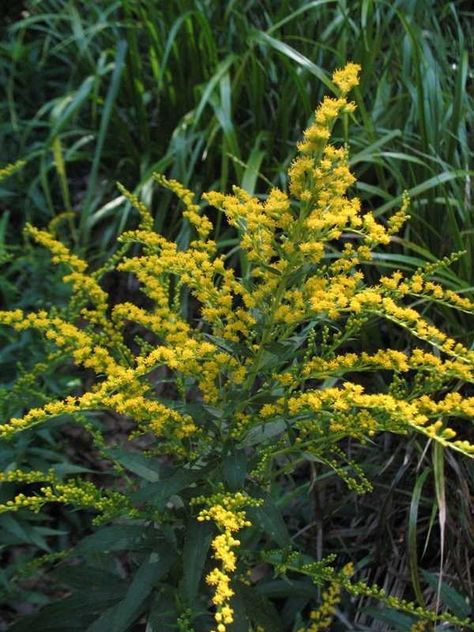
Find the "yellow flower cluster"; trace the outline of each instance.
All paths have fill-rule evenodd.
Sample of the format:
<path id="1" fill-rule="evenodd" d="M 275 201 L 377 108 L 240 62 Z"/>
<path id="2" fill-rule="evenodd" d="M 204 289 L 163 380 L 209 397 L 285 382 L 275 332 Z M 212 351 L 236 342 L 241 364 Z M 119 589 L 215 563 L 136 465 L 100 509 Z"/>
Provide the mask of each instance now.
<path id="1" fill-rule="evenodd" d="M 73 322 L 64 320 L 56 313 L 0 312 L 0 322 L 21 331 L 33 326 L 58 348 L 71 354 L 74 361 L 97 374 L 96 386 L 80 397 L 50 402 L 2 425 L 0 434 L 5 437 L 54 416 L 107 408 L 134 419 L 141 431 L 182 439 L 198 434 L 199 421 L 156 398 L 149 375 L 162 366 L 166 378 L 172 376 L 184 391 L 198 387 L 204 401 L 218 408 L 225 405 L 228 391 L 240 389 L 250 395 L 263 365 L 269 361 L 267 347 L 277 341 L 284 344 L 302 326 L 337 320 L 340 331 L 357 332 L 367 318 L 381 317 L 399 325 L 440 353 L 417 348 L 405 353 L 390 348 L 370 354 L 337 353 L 338 343 L 306 356 L 303 363 L 289 370 L 273 369 L 265 387 L 278 384 L 292 394 L 258 408 L 239 402 L 224 425 L 232 438 L 244 435 L 258 419 L 287 413 L 296 416 L 301 433 L 328 431 L 361 437 L 385 429 L 405 433 L 409 427 L 471 455 L 473 449 L 463 440 L 453 441 L 454 436 L 445 423 L 449 411 L 429 408 L 424 400 L 383 393 L 368 393 L 346 378 L 347 373 L 385 370 L 406 375 L 410 370 L 422 377 L 426 398 L 451 380 L 472 381 L 474 353 L 439 330 L 408 303 L 410 296 L 431 298 L 465 311 L 473 311 L 470 301 L 428 279 L 429 266 L 408 277 L 397 271 L 368 286 L 359 264 L 370 258 L 373 246 L 386 243 L 407 217 L 408 197 L 404 194 L 400 210 L 384 226 L 370 213 L 362 212 L 360 200 L 347 196 L 355 177 L 349 171 L 347 150 L 329 143 L 333 125 L 340 114 L 354 112 L 355 105 L 347 100 L 347 92 L 358 83 L 359 65 L 349 64 L 332 75 L 338 94 L 336 98 L 326 98 L 316 111 L 313 124 L 306 130 L 299 155 L 289 168 L 290 194 L 274 187 L 263 201 L 235 186 L 232 196 L 210 191 L 203 199 L 223 212 L 228 223 L 237 229 L 249 270 L 239 279 L 210 237 L 212 227 L 190 191 L 177 182 L 158 175 L 154 178 L 177 195 L 185 207 L 183 212 L 197 234 L 186 250 L 152 231 L 153 216 L 140 199 L 120 185 L 121 194 L 139 211 L 139 229 L 126 232 L 120 238 L 124 249 L 134 246 L 134 256 L 117 256 L 111 269 L 136 276 L 152 306 L 145 308 L 126 300 L 109 308 L 110 300 L 100 283 L 100 273 L 88 274 L 86 263 L 46 231 L 28 227 L 28 234 L 51 252 L 53 262 L 69 269 L 64 278 L 73 288 L 72 304 L 80 308 Z M 126 331 L 129 323 L 150 331 L 156 341 L 150 345 L 144 338 L 140 353 L 131 353 Z M 182 312 L 181 297 L 186 290 L 195 300 L 199 327 L 194 327 Z M 329 378 L 343 381 L 342 385 L 298 394 L 303 383 Z M 470 400 L 463 400 L 453 409 L 462 416 L 470 414 Z"/>
<path id="2" fill-rule="evenodd" d="M 274 404 L 266 404 L 261 408 L 260 415 L 265 418 L 284 414 L 300 419 L 297 423 L 302 437 L 316 437 L 325 432 L 325 419 L 329 419 L 330 432 L 354 436 L 360 439 L 366 434 L 370 436 L 380 431 L 389 430 L 400 433 L 405 433 L 412 428 L 436 440 L 444 446 L 454 449 L 468 456 L 474 456 L 474 445 L 464 440 L 452 440 L 456 435 L 455 431 L 448 427 L 443 420 L 451 416 L 470 418 L 474 416 L 474 398 L 464 397 L 457 393 L 448 394 L 443 400 L 436 402 L 426 395 L 410 401 L 398 399 L 392 395 L 383 393 L 377 394 L 365 393 L 362 385 L 346 381 L 339 387 L 333 387 L 300 393 L 287 399 L 281 398 Z"/>
<path id="3" fill-rule="evenodd" d="M 429 343 L 443 352 L 451 356 L 463 359 L 470 363 L 474 361 L 474 352 L 468 350 L 465 346 L 451 338 L 443 332 L 423 318 L 415 309 L 397 304 L 393 298 L 386 296 L 375 304 L 370 297 L 368 311 L 373 311 L 409 330 L 413 334 L 417 337 Z"/>
<path id="4" fill-rule="evenodd" d="M 245 250 L 250 261 L 263 265 L 269 265 L 277 255 L 276 234 L 278 230 L 287 230 L 292 220 L 292 214 L 290 208 L 290 200 L 285 193 L 275 188 L 271 190 L 266 201 L 262 202 L 238 187 L 233 188 L 234 195 L 226 195 L 215 192 L 206 193 L 203 197 L 208 203 L 223 211 L 230 225 L 236 227 L 241 233 L 241 247 Z"/>
<path id="5" fill-rule="evenodd" d="M 212 191 L 203 195 L 204 204 L 212 205 L 237 232 L 242 256 L 239 270 L 231 267 L 231 257 L 221 253 L 212 237 L 212 225 L 190 190 L 175 181 L 156 174 L 155 180 L 178 196 L 193 237 L 185 248 L 153 232 L 153 214 L 138 197 L 120 185 L 119 190 L 141 217 L 137 228 L 121 234 L 119 251 L 100 269 L 91 273 L 86 263 L 49 232 L 28 226 L 28 235 L 51 252 L 53 263 L 65 267 L 64 281 L 72 286 L 72 295 L 68 309 L 25 313 L 20 310 L 0 311 L 0 323 L 20 332 L 31 327 L 41 332 L 54 353 L 69 354 L 75 363 L 94 373 L 94 385 L 83 394 L 45 403 L 0 425 L 0 437 L 7 437 L 59 415 L 84 416 L 86 412 L 108 409 L 134 420 L 137 431 L 157 437 L 156 450 L 179 458 L 219 450 L 230 441 L 246 440 L 250 446 L 265 440 L 266 425 L 272 421 L 291 425 L 298 444 L 316 455 L 315 443 L 329 446 L 326 462 L 333 468 L 334 443 L 344 435 L 362 439 L 382 431 L 405 433 L 412 430 L 472 457 L 474 446 L 456 435 L 448 421 L 474 416 L 473 399 L 448 390 L 452 381 L 473 382 L 474 352 L 436 328 L 417 308 L 421 298 L 437 301 L 466 312 L 474 312 L 472 302 L 432 281 L 433 266 L 427 266 L 410 275 L 396 271 L 369 284 L 362 264 L 371 259 L 373 248 L 387 243 L 408 217 L 408 195 L 403 195 L 400 210 L 385 222 L 363 210 L 359 199 L 348 194 L 355 181 L 349 167 L 348 150 L 329 142 L 337 117 L 355 112 L 355 104 L 347 100 L 347 94 L 358 82 L 359 65 L 352 63 L 332 74 L 337 96 L 324 99 L 298 147 L 300 152 L 289 168 L 289 191 L 272 188 L 266 197 L 256 197 L 235 186 L 231 195 Z M 222 632 L 233 621 L 231 576 L 236 567 L 237 532 L 245 526 L 244 497 L 227 495 L 214 500 L 198 519 L 214 521 L 220 533 L 211 543 L 218 565 L 206 578 L 214 590 L 217 632 Z M 368 320 L 382 319 L 411 333 L 417 341 L 410 350 L 382 349 L 367 353 L 353 353 L 349 344 Z M 38 507 L 52 497 L 81 504 L 104 502 L 88 488 L 56 481 L 33 498 L 21 497 L 13 505 Z M 145 297 L 117 302 L 104 290 L 103 275 L 111 270 L 134 286 L 133 275 Z M 383 392 L 377 392 L 377 384 L 364 388 L 353 373 L 390 371 Z"/>
<path id="6" fill-rule="evenodd" d="M 246 336 L 255 321 L 249 312 L 239 307 L 234 310 L 234 303 L 239 299 L 249 306 L 254 302 L 249 291 L 236 280 L 234 270 L 225 268 L 223 257 L 216 257 L 212 249 L 198 248 L 192 245 L 185 251 L 179 251 L 176 245 L 159 236 L 142 231 L 129 231 L 122 236 L 121 241 L 134 240 L 146 245 L 145 255 L 128 259 L 117 267 L 121 271 L 134 273 L 140 281 L 145 292 L 156 303 L 156 308 L 152 313 L 155 323 L 154 328 L 157 332 L 170 338 L 177 325 L 180 343 L 191 335 L 188 325 L 183 325 L 175 310 L 170 310 L 170 294 L 167 278 L 171 275 L 176 275 L 179 279 L 179 286 L 176 291 L 183 285 L 188 287 L 200 304 L 202 319 L 212 327 L 213 335 L 220 336 L 233 341 L 239 341 L 241 336 Z M 215 282 L 217 278 L 221 279 L 220 283 Z"/>
<path id="7" fill-rule="evenodd" d="M 137 512 L 131 505 L 127 497 L 118 492 L 109 490 L 101 491 L 90 482 L 77 480 L 69 482 L 61 482 L 52 471 L 46 473 L 35 471 L 11 470 L 0 474 L 0 482 L 37 483 L 50 483 L 41 487 L 38 493 L 28 496 L 23 493 L 19 493 L 12 499 L 0 505 L 0 513 L 8 511 L 17 511 L 21 509 L 26 509 L 37 512 L 47 503 L 54 502 L 73 505 L 80 508 L 90 508 L 100 513 L 96 521 L 108 520 L 116 515 L 125 514 L 132 516 L 138 516 Z"/>
<path id="8" fill-rule="evenodd" d="M 309 616 L 310 620 L 309 626 L 305 628 L 300 628 L 297 632 L 318 632 L 321 630 L 329 629 L 333 621 L 337 606 L 341 600 L 341 592 L 342 586 L 340 581 L 335 577 L 326 590 L 322 594 L 322 603 L 318 608 L 311 611 Z M 350 562 L 341 570 L 340 574 L 345 580 L 353 574 L 354 570 L 353 566 Z"/>
<path id="9" fill-rule="evenodd" d="M 298 145 L 299 151 L 303 154 L 312 154 L 322 150 L 322 149 L 331 136 L 331 130 L 334 123 L 339 116 L 344 113 L 351 113 L 355 111 L 355 104 L 349 102 L 343 97 L 337 98 L 325 97 L 322 103 L 316 111 L 314 123 L 304 131 L 303 140 Z"/>
<path id="10" fill-rule="evenodd" d="M 360 65 L 349 62 L 344 68 L 336 70 L 333 74 L 332 79 L 333 83 L 338 87 L 343 95 L 346 95 L 350 90 L 358 85 L 359 81 L 358 76 L 361 69 Z"/>
<path id="11" fill-rule="evenodd" d="M 207 238 L 213 227 L 212 223 L 204 216 L 200 215 L 200 206 L 194 202 L 194 193 L 187 189 L 179 182 L 175 180 L 166 178 L 160 174 L 154 174 L 154 179 L 160 184 L 170 190 L 182 200 L 185 206 L 183 215 L 197 231 L 200 240 L 193 242 L 194 247 L 199 247 L 206 243 Z M 207 248 L 211 244 L 207 241 Z"/>
<path id="12" fill-rule="evenodd" d="M 114 359 L 107 349 L 97 344 L 96 337 L 57 316 L 50 316 L 45 310 L 25 315 L 20 309 L 9 311 L 0 311 L 0 323 L 11 326 L 18 331 L 34 328 L 44 332 L 47 339 L 51 340 L 57 347 L 66 349 L 71 352 L 75 361 L 86 368 L 91 368 L 99 374 L 112 372 L 116 364 Z"/>
<path id="13" fill-rule="evenodd" d="M 147 392 L 151 387 L 141 379 L 157 366 L 164 365 L 188 375 L 199 374 L 199 378 L 204 379 L 199 361 L 202 357 L 213 353 L 215 347 L 211 343 L 191 341 L 173 349 L 169 347 L 158 347 L 146 355 L 137 357 L 133 368 L 120 366 L 104 348 L 93 345 L 90 336 L 76 327 L 57 318 L 48 318 L 46 313 L 33 314 L 26 316 L 19 310 L 11 312 L 0 312 L 0 322 L 11 325 L 20 330 L 30 327 L 46 330 L 46 336 L 59 345 L 63 344 L 73 349 L 73 356 L 76 362 L 105 375 L 105 379 L 92 390 L 79 397 L 69 397 L 62 401 L 49 402 L 41 408 L 33 408 L 21 418 L 12 418 L 8 424 L 0 425 L 0 436 L 8 437 L 16 432 L 37 424 L 51 417 L 66 414 L 73 414 L 83 411 L 107 408 L 131 417 L 144 426 L 144 430 L 160 436 L 166 427 L 170 428 L 175 436 L 181 438 L 195 431 L 196 427 L 189 415 L 184 415 L 154 399 L 147 397 Z"/>
<path id="14" fill-rule="evenodd" d="M 333 620 L 337 605 L 340 601 L 341 597 L 341 588 L 338 584 L 334 583 L 329 586 L 329 587 L 322 595 L 322 605 L 317 609 L 310 612 L 310 625 L 306 628 L 306 632 L 318 632 L 329 628 Z M 305 632 L 304 628 L 300 628 L 299 632 Z"/>
<path id="15" fill-rule="evenodd" d="M 410 354 L 389 348 L 380 350 L 372 354 L 364 353 L 358 354 L 352 353 L 340 354 L 336 357 L 330 359 L 314 356 L 306 362 L 302 369 L 302 375 L 303 379 L 314 378 L 322 378 L 330 376 L 343 375 L 347 372 L 374 370 L 388 370 L 403 373 L 413 370 L 442 374 L 449 378 L 457 378 L 471 383 L 474 379 L 474 367 L 469 363 L 460 359 L 443 360 L 431 353 L 415 348 Z"/>
<path id="16" fill-rule="evenodd" d="M 398 288 L 401 293 L 409 293 L 418 296 L 425 296 L 432 300 L 447 304 L 459 310 L 469 313 L 474 313 L 474 303 L 468 298 L 461 296 L 453 291 L 442 287 L 440 284 L 430 281 L 422 273 L 418 272 L 401 284 Z"/>
<path id="17" fill-rule="evenodd" d="M 238 531 L 252 524 L 247 519 L 242 507 L 249 504 L 250 499 L 238 491 L 235 495 L 224 495 L 217 498 L 218 502 L 203 510 L 199 514 L 197 520 L 201 522 L 206 521 L 214 521 L 220 532 L 213 540 L 211 544 L 214 552 L 213 557 L 220 563 L 220 567 L 214 568 L 206 577 L 207 584 L 215 588 L 212 601 L 216 608 L 215 619 L 217 626 L 215 632 L 225 632 L 234 619 L 234 611 L 230 604 L 234 592 L 231 587 L 231 574 L 235 572 L 237 559 L 233 549 L 239 546 L 240 542 L 234 536 Z"/>
<path id="18" fill-rule="evenodd" d="M 117 183 L 117 187 L 119 190 L 130 203 L 139 212 L 140 218 L 140 226 L 143 230 L 148 231 L 153 231 L 153 218 L 149 210 L 145 204 L 134 194 L 127 190 L 121 183 Z"/>
<path id="19" fill-rule="evenodd" d="M 56 481 L 55 473 L 51 471 L 47 473 L 37 470 L 25 471 L 17 469 L 0 472 L 0 482 L 4 483 L 15 482 L 27 483 L 46 482 L 52 482 Z"/>
<path id="20" fill-rule="evenodd" d="M 102 336 L 107 342 L 109 346 L 119 350 L 126 355 L 126 349 L 119 331 L 114 326 L 107 316 L 108 302 L 109 298 L 107 294 L 101 287 L 94 275 L 87 272 L 87 263 L 68 249 L 63 243 L 54 238 L 51 232 L 40 230 L 28 224 L 25 228 L 25 232 L 39 244 L 48 249 L 52 255 L 51 259 L 54 264 L 65 266 L 70 271 L 62 276 L 64 283 L 71 283 L 73 296 L 70 305 L 72 311 L 78 310 L 80 315 L 92 323 L 101 327 L 102 331 Z M 66 332 L 64 339 L 68 337 Z"/>
<path id="21" fill-rule="evenodd" d="M 350 64 L 332 75 L 338 97 L 325 99 L 316 112 L 313 124 L 305 133 L 299 156 L 290 167 L 290 191 L 300 203 L 299 212 L 287 193 L 273 188 L 263 202 L 236 187 L 233 195 L 210 192 L 203 199 L 223 211 L 229 224 L 237 229 L 250 266 L 247 279 L 239 280 L 209 238 L 212 227 L 189 191 L 178 182 L 156 175 L 156 181 L 173 191 L 184 204 L 184 214 L 198 234 L 186 250 L 152 232 L 153 218 L 146 206 L 120 184 L 119 189 L 140 214 L 140 227 L 121 236 L 124 247 L 139 243 L 144 252 L 117 262 L 120 273 L 134 273 L 153 305 L 148 310 L 127 301 L 114 306 L 108 316 L 108 298 L 97 275 L 88 275 L 86 264 L 47 232 L 28 227 L 29 235 L 52 252 L 53 263 L 66 265 L 70 272 L 63 278 L 72 284 L 74 300 L 82 305 L 80 315 L 89 325 L 67 322 L 45 312 L 26 315 L 20 312 L 0 313 L 0 321 L 21 330 L 31 326 L 41 330 L 58 347 L 70 352 L 76 362 L 95 371 L 101 381 L 89 393 L 34 409 L 2 426 L 3 437 L 59 414 L 71 414 L 106 407 L 133 418 L 141 428 L 159 435 L 172 430 L 174 437 L 185 438 L 197 432 L 197 423 L 189 416 L 155 399 L 147 375 L 162 365 L 178 379 L 198 384 L 204 400 L 217 406 L 225 400 L 226 388 L 251 388 L 265 356 L 265 344 L 290 335 L 301 324 L 313 319 L 336 319 L 377 314 L 399 324 L 451 357 L 448 361 L 418 349 L 407 355 L 393 349 L 369 354 L 308 357 L 300 372 L 277 374 L 276 381 L 295 391 L 307 379 L 343 378 L 347 372 L 386 369 L 406 374 L 410 370 L 472 381 L 472 353 L 424 320 L 414 308 L 399 303 L 398 297 L 426 294 L 465 310 L 471 309 L 466 300 L 432 283 L 422 272 L 406 280 L 400 272 L 381 279 L 378 286 L 367 287 L 357 264 L 370 257 L 370 250 L 376 243 L 386 243 L 407 217 L 408 198 L 404 195 L 401 208 L 384 227 L 371 213 L 362 213 L 360 201 L 346 195 L 355 180 L 348 167 L 347 150 L 329 144 L 332 127 L 338 115 L 354 111 L 355 106 L 346 99 L 347 92 L 358 83 L 359 66 Z M 321 410 L 331 432 L 360 435 L 388 428 L 404 432 L 408 426 L 422 428 L 424 433 L 446 442 L 452 432 L 437 424 L 446 412 L 419 410 L 420 403 L 395 400 L 394 396 L 359 394 L 350 382 L 340 388 L 307 394 L 310 411 Z M 210 343 L 183 317 L 179 297 L 185 287 L 196 298 L 203 328 L 214 340 L 243 344 L 251 352 L 242 357 L 217 342 Z M 124 331 L 129 321 L 151 331 L 159 340 L 159 346 L 134 356 L 126 345 Z M 234 410 L 235 428 L 228 429 L 233 437 L 245 432 L 256 417 L 252 410 Z M 265 417 L 275 413 L 274 404 L 266 404 L 260 413 Z M 298 394 L 284 404 L 295 410 Z M 467 402 L 455 409 L 465 414 L 470 410 Z M 337 255 L 328 262 L 324 258 L 329 249 Z M 316 432 L 318 426 L 306 419 L 307 427 Z M 296 412 L 303 415 L 302 399 Z M 261 326 L 266 332 L 259 340 Z M 305 424 L 298 422 L 304 433 Z"/>
<path id="22" fill-rule="evenodd" d="M 36 228 L 28 224 L 27 224 L 25 228 L 26 233 L 29 235 L 38 243 L 49 250 L 52 256 L 52 262 L 56 264 L 64 264 L 66 265 L 75 272 L 81 274 L 85 273 L 87 266 L 86 262 L 84 261 L 76 255 L 72 254 L 66 246 L 61 242 L 55 239 L 51 233 Z"/>

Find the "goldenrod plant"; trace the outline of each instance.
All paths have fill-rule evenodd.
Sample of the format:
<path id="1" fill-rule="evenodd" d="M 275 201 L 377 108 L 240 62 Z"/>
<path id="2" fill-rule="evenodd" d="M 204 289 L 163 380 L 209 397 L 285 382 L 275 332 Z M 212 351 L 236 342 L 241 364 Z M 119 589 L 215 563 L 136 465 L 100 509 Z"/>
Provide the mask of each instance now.
<path id="1" fill-rule="evenodd" d="M 282 516 L 285 502 L 292 503 L 295 472 L 305 462 L 316 462 L 333 471 L 360 495 L 371 491 L 371 481 L 346 449 L 349 443 L 372 444 L 380 433 L 419 434 L 426 442 L 473 458 L 474 445 L 466 439 L 474 401 L 463 389 L 473 381 L 474 352 L 441 331 L 419 307 L 436 302 L 470 314 L 474 303 L 432 280 L 437 265 L 428 263 L 409 275 L 400 271 L 372 280 L 366 270 L 379 246 L 386 247 L 408 217 L 409 197 L 385 224 L 348 192 L 356 180 L 348 168 L 348 149 L 331 144 L 332 129 L 339 119 L 348 120 L 356 110 L 347 93 L 358 84 L 359 65 L 350 63 L 332 75 L 335 97 L 325 97 L 298 147 L 299 153 L 289 169 L 289 191 L 273 188 L 263 200 L 235 186 L 232 194 L 210 191 L 199 202 L 182 184 L 158 174 L 155 181 L 178 196 L 193 236 L 183 249 L 153 230 L 154 219 L 146 206 L 123 186 L 119 189 L 140 214 L 139 227 L 122 233 L 116 254 L 96 271 L 49 231 L 27 226 L 26 236 L 49 251 L 71 292 L 67 306 L 26 312 L 20 309 L 0 312 L 0 324 L 19 332 L 32 329 L 42 333 L 46 353 L 81 367 L 84 389 L 20 412 L 0 426 L 3 441 L 76 423 L 90 433 L 96 450 L 111 467 L 100 475 L 84 468 L 71 476 L 57 468 L 41 471 L 19 460 L 1 475 L 12 495 L 0 505 L 1 512 L 44 512 L 54 503 L 94 513 L 93 532 L 58 559 L 46 556 L 44 564 L 56 564 L 60 576 L 85 559 L 83 578 L 101 576 L 101 595 L 77 594 L 90 605 L 78 609 L 74 596 L 46 607 L 32 618 L 38 629 L 126 631 L 139 621 L 147 622 L 147 630 L 227 631 L 262 630 L 267 632 L 335 629 L 338 604 L 349 596 L 363 596 L 405 614 L 411 626 L 446 622 L 472 631 L 474 623 L 447 611 L 394 596 L 356 576 L 358 559 L 348 559 L 344 551 L 322 558 L 301 546 Z M 376 321 L 408 334 L 411 343 L 399 348 L 361 349 L 357 342 L 365 328 Z M 239 236 L 238 263 L 212 239 L 214 213 L 216 208 Z M 111 273 L 129 280 L 131 300 L 120 300 L 105 289 Z M 94 555 L 118 551 L 129 554 L 128 563 L 104 561 L 92 570 Z M 109 425 L 127 422 L 129 444 L 117 441 Z M 272 484 L 286 480 L 288 495 L 274 503 Z M 13 628 L 19 632 L 32 624 L 27 617 Z M 272 574 L 285 580 L 273 585 Z M 62 628 L 55 627 L 60 612 Z"/>

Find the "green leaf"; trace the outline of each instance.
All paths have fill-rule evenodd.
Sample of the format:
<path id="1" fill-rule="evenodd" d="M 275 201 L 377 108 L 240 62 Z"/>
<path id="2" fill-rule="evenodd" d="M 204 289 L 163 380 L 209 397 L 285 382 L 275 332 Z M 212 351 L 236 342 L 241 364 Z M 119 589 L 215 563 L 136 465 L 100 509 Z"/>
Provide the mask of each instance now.
<path id="1" fill-rule="evenodd" d="M 382 146 L 397 137 L 401 136 L 402 134 L 400 130 L 392 130 L 370 145 L 359 152 L 351 155 L 349 162 L 349 166 L 351 167 L 360 162 L 366 161 L 368 159 Z"/>
<path id="2" fill-rule="evenodd" d="M 439 185 L 459 178 L 465 178 L 469 175 L 469 171 L 458 170 L 448 172 L 444 172 L 432 177 L 425 181 L 409 189 L 408 193 L 411 199 L 425 192 L 430 190 Z M 402 198 L 401 194 L 378 208 L 374 215 L 377 217 L 384 215 L 389 210 L 400 205 Z"/>
<path id="3" fill-rule="evenodd" d="M 51 113 L 51 120 L 50 139 L 53 140 L 66 125 L 75 113 L 89 97 L 94 85 L 95 78 L 92 76 L 87 76 L 74 95 L 67 95 L 58 100 Z"/>
<path id="4" fill-rule="evenodd" d="M 126 590 L 125 581 L 120 589 L 116 585 L 97 587 L 93 590 L 81 590 L 66 598 L 46 606 L 37 614 L 23 618 L 16 624 L 11 627 L 11 632 L 30 632 L 36 630 L 43 632 L 77 632 L 82 632 L 93 621 L 96 616 L 121 599 Z"/>
<path id="5" fill-rule="evenodd" d="M 286 524 L 279 510 L 273 500 L 267 497 L 263 505 L 259 507 L 253 507 L 246 510 L 247 513 L 253 525 L 259 525 L 271 539 L 272 541 L 277 543 L 280 547 L 284 548 L 290 545 L 290 538 Z"/>
<path id="6" fill-rule="evenodd" d="M 260 424 L 251 428 L 244 439 L 244 446 L 252 446 L 266 441 L 271 438 L 280 434 L 286 430 L 287 426 L 284 420 L 276 420 L 274 421 Z"/>
<path id="7" fill-rule="evenodd" d="M 230 67 L 234 64 L 237 59 L 237 56 L 233 54 L 229 54 L 219 65 L 214 75 L 207 80 L 205 88 L 200 101 L 194 113 L 193 120 L 193 125 L 196 126 L 200 119 L 204 109 L 209 102 L 210 102 L 211 96 L 221 79 L 228 71 Z"/>
<path id="8" fill-rule="evenodd" d="M 156 483 L 148 483 L 140 490 L 132 496 L 132 500 L 139 502 L 144 501 L 149 503 L 158 508 L 163 508 L 170 497 L 178 493 L 196 481 L 206 476 L 207 468 L 201 468 L 199 469 L 181 469 L 167 478 L 162 479 Z"/>
<path id="9" fill-rule="evenodd" d="M 267 31 L 268 35 L 269 34 L 279 29 L 290 21 L 295 19 L 305 12 L 310 12 L 317 7 L 327 4 L 331 4 L 337 2 L 337 0 L 314 0 L 311 2 L 306 2 L 296 10 L 289 14 L 285 15 L 285 17 L 271 26 Z"/>
<path id="10" fill-rule="evenodd" d="M 457 616 L 461 618 L 468 618 L 472 613 L 472 609 L 466 600 L 456 589 L 444 582 L 442 582 L 440 590 L 440 597 L 443 604 L 447 607 Z M 432 589 L 437 590 L 438 588 L 438 577 L 434 574 L 422 569 L 421 573 Z"/>
<path id="11" fill-rule="evenodd" d="M 301 53 L 284 42 L 273 37 L 262 31 L 254 30 L 252 37 L 253 40 L 271 47 L 286 57 L 294 61 L 300 66 L 315 76 L 328 88 L 332 91 L 334 91 L 334 86 L 327 76 L 326 72 L 321 67 L 317 65 Z"/>
<path id="12" fill-rule="evenodd" d="M 87 190 L 84 201 L 82 205 L 82 211 L 80 221 L 82 231 L 85 232 L 89 227 L 89 220 L 91 213 L 91 203 L 95 192 L 100 163 L 107 132 L 113 112 L 113 107 L 118 93 L 125 61 L 125 56 L 127 48 L 127 42 L 124 40 L 120 40 L 117 45 L 115 60 L 111 80 L 103 108 L 92 165 L 88 180 Z"/>
<path id="13" fill-rule="evenodd" d="M 115 606 L 106 611 L 103 615 L 87 628 L 87 632 L 126 632 L 133 623 L 142 612 L 146 601 L 158 581 L 166 575 L 175 559 L 175 555 L 172 550 L 163 547 L 158 553 L 153 553 L 148 561 L 144 562 L 135 575 L 123 600 Z"/>
<path id="14" fill-rule="evenodd" d="M 283 579 L 277 579 L 258 584 L 257 589 L 259 593 L 272 599 L 275 599 L 291 597 L 301 597 L 309 599 L 315 599 L 318 593 L 314 584 L 306 579 L 302 580 L 297 580 L 293 579 L 289 580 L 287 578 Z"/>
<path id="15" fill-rule="evenodd" d="M 238 491 L 243 487 L 247 472 L 247 459 L 244 450 L 235 449 L 225 457 L 223 465 L 224 477 L 231 491 Z"/>
<path id="16" fill-rule="evenodd" d="M 155 460 L 155 468 L 153 468 L 153 460 L 142 454 L 127 452 L 120 448 L 113 448 L 106 451 L 115 460 L 129 470 L 145 480 L 152 482 L 157 482 L 159 479 L 159 475 L 157 462 Z"/>
<path id="17" fill-rule="evenodd" d="M 15 544 L 32 544 L 45 551 L 49 551 L 51 550 L 46 541 L 34 526 L 26 522 L 22 523 L 15 517 L 8 513 L 0 516 L 0 527 L 15 537 Z"/>
<path id="18" fill-rule="evenodd" d="M 101 528 L 91 535 L 84 538 L 76 547 L 75 551 L 79 554 L 126 550 L 136 550 L 143 547 L 140 544 L 143 540 L 145 534 L 149 531 L 154 531 L 153 527 L 146 530 L 142 523 L 139 525 L 114 525 Z"/>
<path id="19" fill-rule="evenodd" d="M 124 581 L 114 574 L 99 568 L 80 564 L 82 565 L 62 565 L 55 569 L 51 574 L 55 580 L 71 588 L 80 590 L 87 586 L 88 589 L 106 587 L 109 591 L 115 587 L 118 591 L 125 585 Z"/>
<path id="20" fill-rule="evenodd" d="M 266 630 L 270 630 L 273 632 L 285 632 L 277 611 L 270 601 L 255 591 L 255 588 L 239 585 L 238 592 L 241 596 L 248 619 L 254 623 L 261 626 Z"/>
<path id="21" fill-rule="evenodd" d="M 413 491 L 410 505 L 408 531 L 408 549 L 410 570 L 412 582 L 416 597 L 420 606 L 425 606 L 424 598 L 421 589 L 419 577 L 417 546 L 417 530 L 418 510 L 422 489 L 430 470 L 427 467 L 417 479 Z"/>
<path id="22" fill-rule="evenodd" d="M 379 610 L 371 607 L 363 609 L 363 612 L 373 617 L 376 621 L 380 621 L 387 624 L 392 628 L 398 632 L 409 632 L 415 620 L 409 616 L 392 609 L 384 605 L 383 610 Z"/>
<path id="23" fill-rule="evenodd" d="M 207 522 L 202 523 L 192 519 L 188 522 L 183 551 L 183 591 L 186 599 L 191 607 L 196 598 L 206 559 L 207 558 L 213 531 L 212 525 Z"/>
<path id="24" fill-rule="evenodd" d="M 237 591 L 234 595 L 232 599 L 232 607 L 234 611 L 234 620 L 230 628 L 229 632 L 248 632 L 250 628 L 250 622 L 248 618 L 243 600 L 239 591 Z"/>
<path id="25" fill-rule="evenodd" d="M 436 497 L 438 506 L 440 534 L 440 575 L 438 580 L 437 601 L 440 600 L 442 583 L 442 573 L 444 562 L 446 536 L 445 538 L 447 512 L 446 495 L 445 466 L 445 448 L 438 441 L 433 444 L 432 457 Z"/>
<path id="26" fill-rule="evenodd" d="M 146 632 L 176 632 L 176 622 L 178 615 L 175 603 L 175 588 L 167 585 L 159 591 L 161 592 L 153 597 L 147 620 Z"/>
<path id="27" fill-rule="evenodd" d="M 260 166 L 265 156 L 265 151 L 260 148 L 260 144 L 265 137 L 265 135 L 260 131 L 256 139 L 248 160 L 246 164 L 241 183 L 242 188 L 252 195 L 255 193 L 255 187 L 257 179 L 260 174 L 259 173 Z"/>

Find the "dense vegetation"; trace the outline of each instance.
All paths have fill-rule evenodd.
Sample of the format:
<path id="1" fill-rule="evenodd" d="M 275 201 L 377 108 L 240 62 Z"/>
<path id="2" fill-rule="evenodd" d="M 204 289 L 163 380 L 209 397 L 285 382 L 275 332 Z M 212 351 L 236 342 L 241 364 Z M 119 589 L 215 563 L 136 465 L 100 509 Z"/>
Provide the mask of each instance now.
<path id="1" fill-rule="evenodd" d="M 1 347 L 0 435 L 1 504 L 7 511 L 0 515 L 2 626 L 20 630 L 211 630 L 213 623 L 234 631 L 470 629 L 473 614 L 472 427 L 472 304 L 474 225 L 471 199 L 473 90 L 473 15 L 467 3 L 354 1 L 264 2 L 32 0 L 4 16 L 0 53 L 2 165 L 22 160 L 0 182 Z M 332 135 L 330 149 L 320 123 L 297 150 L 296 142 L 325 94 L 345 98 L 345 84 L 330 77 L 350 59 L 362 66 L 359 84 L 349 79 L 356 108 L 339 104 L 335 117 L 323 121 Z M 234 600 L 212 596 L 212 550 L 225 572 L 238 560 Z M 322 191 L 343 214 L 311 221 L 311 207 L 321 203 Z M 311 181 L 305 155 L 322 171 Z M 189 192 L 213 191 L 197 206 Z"/>

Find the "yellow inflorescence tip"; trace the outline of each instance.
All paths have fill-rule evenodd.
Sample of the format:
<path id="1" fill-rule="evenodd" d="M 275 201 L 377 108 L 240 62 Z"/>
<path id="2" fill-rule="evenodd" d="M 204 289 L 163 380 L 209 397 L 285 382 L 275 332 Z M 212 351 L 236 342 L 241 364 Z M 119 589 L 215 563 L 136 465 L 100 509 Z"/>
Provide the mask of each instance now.
<path id="1" fill-rule="evenodd" d="M 359 84 L 359 78 L 358 76 L 361 70 L 361 66 L 356 63 L 349 62 L 341 69 L 334 71 L 332 78 L 333 83 L 338 87 L 343 95 L 346 95 L 351 89 Z"/>

